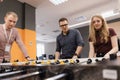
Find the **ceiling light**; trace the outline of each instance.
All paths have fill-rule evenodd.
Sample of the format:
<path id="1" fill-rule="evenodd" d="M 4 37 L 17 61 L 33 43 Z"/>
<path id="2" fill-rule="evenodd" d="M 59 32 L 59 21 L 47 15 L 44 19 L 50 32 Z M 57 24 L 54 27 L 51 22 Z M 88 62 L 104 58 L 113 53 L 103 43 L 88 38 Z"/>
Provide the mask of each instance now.
<path id="1" fill-rule="evenodd" d="M 83 26 L 89 23 L 91 21 L 89 20 L 75 24 L 71 25 L 69 25 L 70 28 L 77 27 L 81 25 Z"/>
<path id="2" fill-rule="evenodd" d="M 101 14 L 104 18 L 108 18 L 118 16 L 116 15 L 120 15 L 120 10 L 110 10 L 112 11 L 108 11 Z M 89 24 L 90 22 L 90 20 L 87 20 L 76 24 L 70 25 L 68 26 L 71 28 L 80 27 L 81 26 L 85 26 Z"/>
<path id="3" fill-rule="evenodd" d="M 106 18 L 120 14 L 118 13 L 120 12 L 115 12 L 112 10 L 110 11 L 108 11 L 101 14 L 104 18 Z"/>
<path id="4" fill-rule="evenodd" d="M 76 17 L 75 20 L 76 21 L 78 22 L 87 20 L 87 17 L 85 16 L 78 16 L 80 17 Z"/>
<path id="5" fill-rule="evenodd" d="M 55 5 L 58 5 L 67 1 L 69 0 L 48 0 L 51 2 Z"/>

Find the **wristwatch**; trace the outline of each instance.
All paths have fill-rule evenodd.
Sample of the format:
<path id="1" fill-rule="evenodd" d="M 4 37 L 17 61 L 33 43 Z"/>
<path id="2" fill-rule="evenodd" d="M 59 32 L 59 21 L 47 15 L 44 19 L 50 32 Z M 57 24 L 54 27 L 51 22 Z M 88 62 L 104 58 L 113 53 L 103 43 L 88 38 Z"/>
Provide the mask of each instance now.
<path id="1" fill-rule="evenodd" d="M 28 56 L 25 57 L 26 59 L 31 57 Z"/>
<path id="2" fill-rule="evenodd" d="M 76 53 L 73 55 L 78 57 L 78 54 Z"/>

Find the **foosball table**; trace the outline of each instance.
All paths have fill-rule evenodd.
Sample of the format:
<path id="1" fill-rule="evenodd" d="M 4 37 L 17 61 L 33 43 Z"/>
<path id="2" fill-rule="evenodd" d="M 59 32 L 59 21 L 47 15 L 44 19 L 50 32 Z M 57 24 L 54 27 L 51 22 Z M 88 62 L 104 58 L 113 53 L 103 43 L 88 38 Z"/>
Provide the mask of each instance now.
<path id="1" fill-rule="evenodd" d="M 24 62 L 20 62 L 4 63 L 0 63 L 0 80 L 120 80 L 120 60 L 119 56 L 117 59 L 112 60 L 108 59 L 105 59 L 101 57 L 99 58 L 94 58 L 88 59 L 90 58 L 71 59 L 67 59 L 51 60 L 40 60 Z"/>

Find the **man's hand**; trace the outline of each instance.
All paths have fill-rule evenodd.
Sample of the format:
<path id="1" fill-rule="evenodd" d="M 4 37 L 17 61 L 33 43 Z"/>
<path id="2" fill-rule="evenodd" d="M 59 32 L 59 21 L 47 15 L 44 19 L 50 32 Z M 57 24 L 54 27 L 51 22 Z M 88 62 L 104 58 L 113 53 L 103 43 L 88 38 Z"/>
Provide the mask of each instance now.
<path id="1" fill-rule="evenodd" d="M 29 61 L 34 61 L 34 59 L 32 59 L 28 56 L 25 58 Z"/>
<path id="2" fill-rule="evenodd" d="M 34 61 L 34 59 L 28 58 L 26 59 L 29 61 Z"/>
<path id="3" fill-rule="evenodd" d="M 73 59 L 77 59 L 78 58 L 77 55 L 75 55 L 71 58 Z"/>
<path id="4" fill-rule="evenodd" d="M 0 2 L 3 2 L 3 0 L 0 0 Z"/>

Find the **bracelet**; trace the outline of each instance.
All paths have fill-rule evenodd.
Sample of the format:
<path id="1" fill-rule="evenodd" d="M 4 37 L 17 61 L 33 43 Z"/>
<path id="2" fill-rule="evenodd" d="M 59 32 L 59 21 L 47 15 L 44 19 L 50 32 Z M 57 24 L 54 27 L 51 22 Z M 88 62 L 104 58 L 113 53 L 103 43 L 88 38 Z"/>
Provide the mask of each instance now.
<path id="1" fill-rule="evenodd" d="M 26 58 L 26 59 L 31 57 L 28 56 L 24 58 Z"/>

